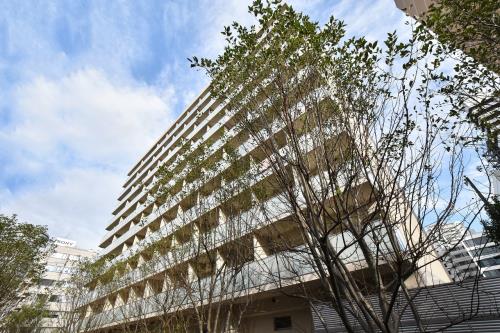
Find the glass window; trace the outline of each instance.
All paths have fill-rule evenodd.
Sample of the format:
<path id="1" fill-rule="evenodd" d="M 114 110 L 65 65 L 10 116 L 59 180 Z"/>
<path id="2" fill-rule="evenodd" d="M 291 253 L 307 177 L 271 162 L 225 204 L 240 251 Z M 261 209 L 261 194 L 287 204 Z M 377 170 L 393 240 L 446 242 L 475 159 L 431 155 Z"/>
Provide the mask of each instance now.
<path id="1" fill-rule="evenodd" d="M 500 265 L 500 255 L 499 255 L 492 258 L 484 259 L 479 261 L 479 266 L 482 267 L 488 267 L 493 266 Z"/>
<path id="2" fill-rule="evenodd" d="M 68 254 L 58 253 L 54 253 L 53 252 L 52 257 L 60 259 L 66 259 L 68 258 Z"/>
<path id="3" fill-rule="evenodd" d="M 51 286 L 53 285 L 55 281 L 50 279 L 41 279 L 40 281 L 40 285 L 43 286 Z"/>
<path id="4" fill-rule="evenodd" d="M 465 241 L 465 244 L 470 247 L 475 246 L 477 246 L 485 244 L 489 241 L 488 240 L 485 236 L 480 236 L 482 237 L 479 237 L 471 239 Z"/>
<path id="5" fill-rule="evenodd" d="M 69 267 L 64 267 L 63 269 L 62 267 L 62 272 L 67 274 L 71 274 L 73 272 L 73 268 Z"/>
<path id="6" fill-rule="evenodd" d="M 274 320 L 274 331 L 287 330 L 292 328 L 292 324 L 291 317 L 289 316 L 284 316 L 282 317 L 275 317 Z"/>
<path id="7" fill-rule="evenodd" d="M 60 296 L 58 295 L 51 295 L 49 298 L 49 302 L 59 302 L 60 300 Z"/>
<path id="8" fill-rule="evenodd" d="M 472 252 L 474 256 L 484 256 L 496 253 L 500 253 L 500 247 L 498 246 L 490 246 L 486 247 L 477 249 Z"/>
<path id="9" fill-rule="evenodd" d="M 488 271 L 484 272 L 484 275 L 487 277 L 500 277 L 500 270 L 490 270 L 492 271 Z"/>
<path id="10" fill-rule="evenodd" d="M 57 312 L 52 311 L 47 313 L 43 316 L 46 318 L 58 318 L 59 316 Z"/>
<path id="11" fill-rule="evenodd" d="M 50 265 L 46 267 L 46 271 L 49 272 L 59 272 L 61 268 L 61 267 Z"/>

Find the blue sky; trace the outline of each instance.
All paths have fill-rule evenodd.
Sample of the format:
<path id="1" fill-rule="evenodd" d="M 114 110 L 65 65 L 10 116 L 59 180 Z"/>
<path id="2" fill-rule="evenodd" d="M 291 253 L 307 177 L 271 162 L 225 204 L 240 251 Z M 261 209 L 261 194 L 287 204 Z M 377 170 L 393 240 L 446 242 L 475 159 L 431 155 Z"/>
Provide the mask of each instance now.
<path id="1" fill-rule="evenodd" d="M 22 1 L 0 0 L 0 213 L 9 214 L 17 213 L 21 220 L 47 225 L 52 235 L 76 240 L 81 246 L 95 247 L 103 234 L 127 171 L 191 100 L 208 82 L 203 73 L 190 69 L 186 58 L 194 55 L 213 57 L 221 51 L 224 45 L 220 30 L 235 20 L 245 23 L 253 22 L 247 10 L 250 0 L 215 0 L 111 1 Z M 290 2 L 294 7 L 307 13 L 314 19 L 323 22 L 331 15 L 346 21 L 350 34 L 365 35 L 371 39 L 382 39 L 389 30 L 406 31 L 405 16 L 395 6 L 393 0 L 299 0 Z"/>

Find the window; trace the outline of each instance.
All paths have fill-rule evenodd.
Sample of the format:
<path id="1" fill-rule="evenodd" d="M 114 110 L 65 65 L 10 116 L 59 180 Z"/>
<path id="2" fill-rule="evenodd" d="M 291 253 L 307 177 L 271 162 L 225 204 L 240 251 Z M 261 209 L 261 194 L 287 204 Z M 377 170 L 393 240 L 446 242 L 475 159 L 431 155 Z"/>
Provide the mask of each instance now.
<path id="1" fill-rule="evenodd" d="M 485 259 L 479 261 L 479 266 L 482 267 L 489 267 L 493 266 L 500 265 L 500 255 L 494 257 Z"/>
<path id="2" fill-rule="evenodd" d="M 53 311 L 51 311 L 45 314 L 44 315 L 45 318 L 54 318 L 54 319 L 59 317 L 58 313 Z"/>
<path id="3" fill-rule="evenodd" d="M 73 273 L 74 269 L 71 267 L 65 267 L 61 269 L 61 272 L 68 274 L 69 274 Z"/>
<path id="4" fill-rule="evenodd" d="M 487 277 L 500 277 L 500 270 L 490 270 L 492 271 L 488 271 L 484 272 L 484 275 Z"/>
<path id="5" fill-rule="evenodd" d="M 62 259 L 66 259 L 68 258 L 68 254 L 60 253 L 53 253 L 52 256 L 53 258 Z"/>
<path id="6" fill-rule="evenodd" d="M 474 256 L 484 256 L 493 254 L 498 253 L 500 253 L 500 247 L 498 246 L 493 245 L 493 246 L 484 247 L 477 249 L 473 251 L 472 252 Z"/>
<path id="7" fill-rule="evenodd" d="M 51 265 L 50 265 L 46 267 L 46 271 L 49 272 L 58 272 L 60 271 L 60 267 Z"/>
<path id="8" fill-rule="evenodd" d="M 462 252 L 460 253 L 455 254 L 451 257 L 453 258 L 457 258 L 456 259 L 469 256 L 470 255 L 466 252 Z"/>
<path id="9" fill-rule="evenodd" d="M 43 286 L 49 286 L 54 285 L 52 284 L 56 281 L 49 279 L 41 279 L 40 281 L 40 285 Z"/>
<path id="10" fill-rule="evenodd" d="M 479 237 L 471 239 L 465 241 L 465 244 L 470 247 L 476 246 L 483 245 L 487 243 L 488 243 L 488 241 L 487 237 L 483 236 L 482 236 L 480 237 Z"/>
<path id="11" fill-rule="evenodd" d="M 292 328 L 292 324 L 291 317 L 289 316 L 284 316 L 282 317 L 275 317 L 274 320 L 274 331 L 288 330 Z"/>
<path id="12" fill-rule="evenodd" d="M 61 300 L 59 295 L 51 295 L 49 298 L 49 302 L 60 302 L 60 300 Z"/>

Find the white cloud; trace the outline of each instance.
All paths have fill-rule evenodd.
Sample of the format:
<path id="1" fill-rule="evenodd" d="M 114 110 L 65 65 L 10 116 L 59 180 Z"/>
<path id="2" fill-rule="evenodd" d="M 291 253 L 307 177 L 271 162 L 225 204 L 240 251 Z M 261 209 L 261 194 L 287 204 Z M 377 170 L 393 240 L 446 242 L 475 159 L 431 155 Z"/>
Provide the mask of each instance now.
<path id="1" fill-rule="evenodd" d="M 18 193 L 5 192 L 0 194 L 1 208 L 2 213 L 9 214 L 18 213 L 21 220 L 48 226 L 50 235 L 76 240 L 79 246 L 90 248 L 97 248 L 97 242 L 102 236 L 104 232 L 104 227 L 115 200 L 117 191 L 123 181 L 123 177 L 112 171 L 87 168 L 69 168 L 64 170 L 57 170 L 57 180 L 47 186 L 40 186 Z"/>
<path id="2" fill-rule="evenodd" d="M 4 139 L 21 149 L 39 157 L 55 154 L 64 146 L 79 158 L 85 161 L 98 161 L 111 166 L 119 165 L 130 158 L 129 153 L 141 153 L 146 143 L 150 143 L 170 121 L 171 111 L 165 101 L 173 98 L 173 90 L 165 90 L 166 94 L 163 100 L 147 87 L 124 87 L 113 85 L 101 72 L 94 70 L 82 70 L 58 80 L 49 80 L 43 77 L 39 77 L 17 89 L 15 96 L 15 124 Z"/>
<path id="3" fill-rule="evenodd" d="M 8 147 L 11 153 L 3 168 L 4 178 L 20 178 L 29 184 L 10 190 L 4 190 L 0 196 L 0 212 L 5 213 L 19 213 L 21 218 L 33 223 L 49 225 L 52 234 L 74 239 L 88 246 L 95 246 L 97 239 L 95 235 L 104 233 L 104 226 L 114 205 L 127 171 L 172 121 L 173 88 L 167 86 L 160 97 L 147 86 L 122 86 L 111 83 L 102 72 L 91 69 L 76 72 L 57 80 L 50 80 L 44 77 L 39 77 L 19 87 L 14 95 L 13 105 L 15 115 L 13 120 L 0 136 L 0 145 Z"/>

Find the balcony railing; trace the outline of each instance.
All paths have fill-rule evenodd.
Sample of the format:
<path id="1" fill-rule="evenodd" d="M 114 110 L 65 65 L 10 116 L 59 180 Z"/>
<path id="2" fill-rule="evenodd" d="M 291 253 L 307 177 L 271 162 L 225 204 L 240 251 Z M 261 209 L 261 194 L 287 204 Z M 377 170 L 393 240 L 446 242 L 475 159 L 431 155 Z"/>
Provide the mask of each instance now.
<path id="1" fill-rule="evenodd" d="M 223 109 L 223 105 L 219 105 L 207 115 L 207 117 L 203 119 L 198 128 L 202 128 L 216 116 Z M 193 117 L 193 118 L 189 123 L 183 124 L 184 128 L 174 137 L 177 138 L 181 137 L 187 130 L 189 128 L 198 120 L 197 117 Z M 129 185 L 136 183 L 147 171 L 150 167 L 146 167 L 135 177 L 136 181 L 126 184 L 124 190 L 121 192 L 124 193 L 131 186 Z M 173 138 L 169 144 L 161 148 L 162 151 L 170 149 L 172 145 L 176 143 L 176 140 Z M 157 156 L 147 163 L 148 165 L 157 161 L 160 157 L 161 153 L 156 152 Z M 202 113 L 206 112 L 212 105 L 211 103 L 207 103 L 204 108 L 201 112 Z M 165 140 L 171 136 L 166 136 L 158 145 L 163 146 Z M 188 137 L 191 137 L 197 133 L 196 131 L 193 131 L 188 134 Z"/>
<path id="2" fill-rule="evenodd" d="M 253 206 L 249 210 L 238 215 L 237 219 L 231 219 L 222 224 L 218 225 L 208 233 L 201 240 L 205 242 L 204 246 L 208 250 L 214 249 L 231 240 L 237 239 L 249 234 L 258 229 L 271 224 L 290 215 L 292 209 L 285 200 L 279 194 L 263 202 Z M 97 288 L 89 294 L 86 303 L 94 301 L 127 286 L 145 279 L 151 276 L 180 264 L 188 261 L 197 255 L 196 251 L 198 239 L 192 239 L 184 244 L 175 246 L 164 257 L 157 257 L 141 266 L 127 273 L 109 286 L 105 285 Z M 143 240 L 145 242 L 140 246 L 145 247 L 151 244 L 155 241 L 169 236 L 182 227 L 192 222 L 199 216 L 206 213 L 203 211 L 196 212 L 197 207 L 193 207 L 190 212 L 186 212 L 186 215 L 177 218 L 171 223 L 166 225 L 148 238 L 149 241 Z M 260 171 L 255 181 L 263 180 L 270 172 L 268 168 L 266 173 Z M 320 191 L 320 183 L 313 180 L 311 183 Z M 306 205 L 299 197 L 298 202 Z M 333 192 L 328 195 L 333 196 Z M 313 178 L 318 178 L 318 175 Z"/>
<path id="3" fill-rule="evenodd" d="M 203 141 L 208 139 L 218 130 L 222 127 L 224 123 L 228 120 L 229 116 L 225 116 L 214 126 L 209 129 L 203 136 Z M 213 111 L 209 115 L 200 125 L 202 127 L 211 120 L 218 114 L 222 107 L 218 107 Z M 161 164 L 167 163 L 170 159 L 176 155 L 180 148 L 180 146 L 177 146 L 168 153 Z M 125 210 L 126 212 L 126 207 L 122 207 L 111 220 L 107 225 L 111 225 L 116 222 L 116 221 Z M 145 178 L 145 183 L 149 182 L 150 178 L 154 176 L 160 167 L 159 163 L 154 169 L 150 170 L 149 174 Z M 120 223 L 112 229 L 116 230 L 120 228 L 124 225 L 124 223 Z M 197 133 L 194 130 L 193 132 L 189 133 L 187 139 L 189 139 Z M 155 162 L 161 157 L 161 153 L 156 157 Z M 163 148 L 164 151 L 170 149 L 170 145 L 167 147 Z M 137 202 L 137 195 L 134 199 L 134 202 Z M 147 187 L 143 192 L 148 191 Z M 141 191 L 140 197 L 143 195 Z M 106 239 L 101 242 L 102 243 L 108 239 Z M 217 143 L 220 143 L 218 139 Z M 108 235 L 113 232 L 109 232 Z"/>
<path id="4" fill-rule="evenodd" d="M 144 298 L 134 300 L 126 304 L 88 317 L 82 327 L 102 327 L 157 315 L 166 315 L 181 309 L 196 306 L 203 302 L 211 301 L 215 302 L 222 301 L 227 297 L 236 298 L 266 290 L 278 289 L 283 285 L 289 285 L 302 282 L 305 275 L 315 274 L 314 260 L 310 257 L 308 249 L 303 245 L 291 251 L 284 251 L 259 260 L 248 262 L 234 271 L 229 272 L 219 279 L 209 277 L 195 281 L 187 288 L 175 288 Z M 336 252 L 341 252 L 340 258 L 347 264 L 352 264 L 356 267 L 364 267 L 364 257 L 354 238 L 349 233 L 345 232 L 329 238 Z M 387 255 L 393 253 L 391 243 L 384 229 L 380 228 L 377 232 L 382 236 L 375 241 L 368 232 L 365 239 L 373 253 Z"/>
<path id="5" fill-rule="evenodd" d="M 232 138 L 236 136 L 241 132 L 241 128 L 233 127 L 224 138 L 218 139 L 212 146 L 212 151 L 216 151 Z M 238 147 L 238 156 L 245 157 L 251 151 L 257 147 L 258 143 L 251 138 L 250 138 Z M 263 137 L 265 139 L 283 129 L 285 125 L 277 120 L 271 124 L 271 134 L 266 129 L 262 129 L 258 135 Z M 146 207 L 142 208 L 138 207 L 133 213 L 129 215 L 127 219 L 123 221 L 112 229 L 117 230 L 136 217 L 137 213 L 142 212 Z M 127 239 L 127 237 L 120 237 L 104 250 L 102 256 L 112 251 Z M 301 116 L 305 111 L 302 107 L 296 106 L 293 112 L 295 120 L 296 119 Z M 165 211 L 176 205 L 182 198 L 179 197 L 178 200 L 170 200 L 170 207 L 162 207 Z M 230 165 L 226 165 L 215 172 L 211 178 L 213 178 L 227 168 Z M 141 225 L 141 228 L 143 228 L 157 218 L 155 217 L 152 219 L 148 219 L 147 223 Z M 186 170 L 176 177 L 180 179 L 186 176 L 187 171 Z M 222 121 L 219 121 L 219 126 L 214 126 L 218 128 L 212 128 L 214 132 L 220 128 Z M 189 193 L 185 193 L 184 198 L 190 195 L 192 191 L 187 192 Z M 132 232 L 126 232 L 129 237 L 134 233 Z M 195 187 L 193 191 L 197 190 L 200 187 Z M 211 134 L 204 138 L 205 141 Z M 150 174 L 155 174 L 156 170 Z M 107 241 L 109 237 L 103 241 L 103 242 Z M 229 118 L 230 114 L 225 116 Z M 108 236 L 113 233 L 109 232 Z"/>

